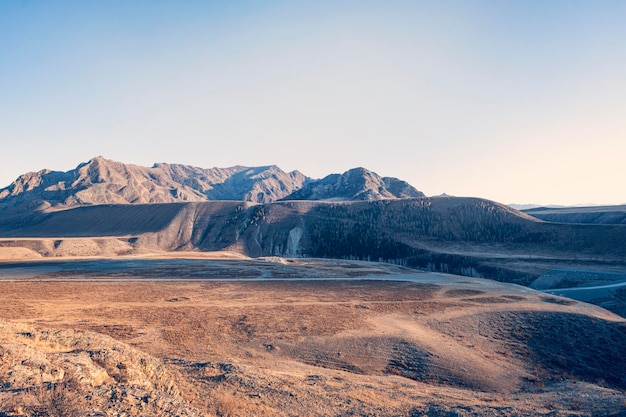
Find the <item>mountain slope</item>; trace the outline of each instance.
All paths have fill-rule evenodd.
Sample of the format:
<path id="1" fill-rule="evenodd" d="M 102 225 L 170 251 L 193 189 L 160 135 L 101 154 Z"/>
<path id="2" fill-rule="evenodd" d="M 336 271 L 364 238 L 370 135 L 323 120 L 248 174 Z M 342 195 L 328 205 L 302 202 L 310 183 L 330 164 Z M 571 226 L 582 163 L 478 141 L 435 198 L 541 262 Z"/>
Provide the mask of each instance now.
<path id="1" fill-rule="evenodd" d="M 396 178 L 387 177 L 383 178 L 377 174 L 364 168 L 354 168 L 342 174 L 331 174 L 320 180 L 311 182 L 283 199 L 286 200 L 362 200 L 367 201 L 389 199 L 424 197 L 424 194 L 417 190 L 409 184 Z"/>
<path id="2" fill-rule="evenodd" d="M 10 185 L 0 191 L 0 207 L 18 207 L 22 209 L 44 209 L 50 207 L 60 208 L 86 205 L 164 203 L 190 201 L 225 200 L 240 200 L 256 202 L 270 202 L 282 198 L 303 186 L 309 179 L 297 171 L 286 173 L 275 166 L 258 167 L 252 168 L 241 166 L 206 169 L 174 164 L 156 164 L 150 168 L 116 162 L 100 157 L 96 157 L 72 170 L 64 172 L 46 170 L 22 175 Z"/>
<path id="3" fill-rule="evenodd" d="M 170 177 L 176 182 L 192 189 L 202 194 L 205 200 L 238 200 L 262 203 L 275 201 L 284 197 L 295 190 L 301 188 L 303 184 L 311 180 L 298 171 L 285 172 L 275 165 L 259 167 L 236 166 L 228 168 L 219 168 L 205 169 L 175 164 L 156 163 L 152 169 L 164 171 L 166 178 Z"/>
<path id="4" fill-rule="evenodd" d="M 78 246 L 78 242 L 64 242 L 66 238 L 120 237 L 121 241 L 115 244 L 123 251 L 233 251 L 250 256 L 311 257 L 380 260 L 416 267 L 464 275 L 477 276 L 528 285 L 542 274 L 553 269 L 609 270 L 626 268 L 626 235 L 624 226 L 557 224 L 543 222 L 503 205 L 486 200 L 471 198 L 436 197 L 411 199 L 343 202 L 293 201 L 258 204 L 239 201 L 223 201 L 138 205 L 104 205 L 30 214 L 20 218 L 0 219 L 0 247 L 24 247 L 47 256 L 72 254 L 65 249 Z M 39 242 L 41 238 L 51 239 L 44 245 Z M 95 247 L 87 253 L 95 255 Z"/>

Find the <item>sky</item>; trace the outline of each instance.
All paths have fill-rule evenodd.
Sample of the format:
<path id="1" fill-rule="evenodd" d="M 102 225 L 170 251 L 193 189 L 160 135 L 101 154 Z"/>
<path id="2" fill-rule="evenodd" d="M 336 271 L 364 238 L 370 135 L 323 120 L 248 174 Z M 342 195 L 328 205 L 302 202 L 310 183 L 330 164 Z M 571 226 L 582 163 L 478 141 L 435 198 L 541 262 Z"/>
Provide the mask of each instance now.
<path id="1" fill-rule="evenodd" d="M 0 188 L 8 185 L 22 173 L 44 169 L 67 171 L 95 156 L 145 166 L 165 162 L 211 167 L 277 165 L 316 178 L 362 166 L 385 176 L 401 177 L 428 195 L 479 196 L 504 203 L 573 204 L 625 204 L 626 194 L 626 2 L 599 0 L 323 1 L 224 1 L 100 0 L 86 1 L 2 0 L 0 6 Z"/>

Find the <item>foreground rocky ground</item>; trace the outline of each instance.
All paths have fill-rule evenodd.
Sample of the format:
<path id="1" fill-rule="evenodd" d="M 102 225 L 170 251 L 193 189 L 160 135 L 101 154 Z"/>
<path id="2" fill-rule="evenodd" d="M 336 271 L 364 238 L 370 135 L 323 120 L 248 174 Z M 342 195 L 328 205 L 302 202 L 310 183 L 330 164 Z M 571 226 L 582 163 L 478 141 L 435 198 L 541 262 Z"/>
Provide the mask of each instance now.
<path id="1" fill-rule="evenodd" d="M 517 286 L 478 279 L 423 273 L 387 265 L 355 262 L 268 259 L 264 261 L 143 261 L 117 270 L 114 263 L 59 264 L 13 265 L 0 282 L 0 415 L 101 416 L 105 415 L 256 416 L 483 416 L 621 416 L 626 408 L 626 320 L 603 309 Z"/>

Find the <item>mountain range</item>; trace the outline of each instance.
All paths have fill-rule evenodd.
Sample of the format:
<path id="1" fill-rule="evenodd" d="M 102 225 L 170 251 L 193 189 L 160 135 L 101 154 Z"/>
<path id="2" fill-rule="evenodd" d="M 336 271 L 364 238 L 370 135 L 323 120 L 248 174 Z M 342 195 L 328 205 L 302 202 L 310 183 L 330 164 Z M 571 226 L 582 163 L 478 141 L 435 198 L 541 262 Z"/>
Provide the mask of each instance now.
<path id="1" fill-rule="evenodd" d="M 285 172 L 276 166 L 215 168 L 206 169 L 181 165 L 159 163 L 149 168 L 119 163 L 98 157 L 67 172 L 43 171 L 25 174 L 0 192 L 0 258 L 76 256 L 112 256 L 184 251 L 229 251 L 252 257 L 275 256 L 292 258 L 306 257 L 385 261 L 415 268 L 531 285 L 536 281 L 547 289 L 585 284 L 591 271 L 606 280 L 619 280 L 626 267 L 626 226 L 622 224 L 576 224 L 579 215 L 566 214 L 572 223 L 564 223 L 566 212 L 558 217 L 560 223 L 546 221 L 499 203 L 479 198 L 441 196 L 429 198 L 402 180 L 380 176 L 363 168 L 356 168 L 341 174 L 332 174 L 316 181 L 297 171 Z M 604 297 L 597 303 L 625 315 L 626 301 Z M 568 270 L 568 278 L 548 282 L 539 278 L 554 270 Z M 618 223 L 614 214 L 601 221 Z M 583 220 L 591 222 L 589 214 L 584 212 Z"/>
<path id="2" fill-rule="evenodd" d="M 227 168 L 213 168 L 207 169 L 177 164 L 157 163 L 150 167 L 145 167 L 113 161 L 100 157 L 96 157 L 70 171 L 62 172 L 46 170 L 22 175 L 7 187 L 0 190 L 0 208 L 27 207 L 32 209 L 65 208 L 80 206 L 106 204 L 134 204 L 233 200 L 257 203 L 268 203 L 280 200 L 374 200 L 419 197 L 425 196 L 409 184 L 396 178 L 384 178 L 364 168 L 356 168 L 341 174 L 332 174 L 320 180 L 314 180 L 297 171 L 285 172 L 275 165 L 256 167 L 235 166 Z"/>
<path id="3" fill-rule="evenodd" d="M 43 171 L 25 174 L 0 192 L 0 357 L 0 416 L 27 415 L 176 415 L 192 417 L 235 415 L 332 415 L 444 415 L 553 416 L 622 415 L 625 380 L 623 348 L 626 338 L 624 319 L 594 306 L 571 299 L 589 302 L 626 317 L 626 224 L 579 224 L 618 222 L 625 209 L 605 208 L 599 217 L 588 210 L 537 210 L 526 213 L 487 199 L 446 196 L 426 197 L 406 182 L 357 168 L 317 180 L 273 166 L 207 169 L 163 163 L 148 168 L 95 158 L 67 172 Z M 542 220 L 528 213 L 554 217 L 560 223 Z M 476 277 L 517 284 L 502 284 Z"/>

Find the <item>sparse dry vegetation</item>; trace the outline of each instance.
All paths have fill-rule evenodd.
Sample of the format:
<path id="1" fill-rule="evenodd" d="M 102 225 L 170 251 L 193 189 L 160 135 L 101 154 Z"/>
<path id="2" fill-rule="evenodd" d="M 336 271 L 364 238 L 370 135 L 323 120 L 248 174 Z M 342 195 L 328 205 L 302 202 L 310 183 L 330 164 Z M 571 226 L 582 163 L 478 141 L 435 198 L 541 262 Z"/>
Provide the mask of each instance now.
<path id="1" fill-rule="evenodd" d="M 556 303 L 539 293 L 488 281 L 449 277 L 432 280 L 424 273 L 424 282 L 374 281 L 121 282 L 0 282 L 0 415 L 72 415 L 73 409 L 90 416 L 122 412 L 128 415 L 235 416 L 365 415 L 384 416 L 456 415 L 523 415 L 568 416 L 615 415 L 626 407 L 624 359 L 619 350 L 626 344 L 625 320 L 600 309 L 580 303 Z M 349 270 L 368 270 L 371 264 L 354 263 Z M 329 263 L 316 263 L 318 270 L 331 269 Z M 243 263 L 232 264 L 239 271 Z M 286 265 L 276 263 L 279 272 Z"/>

